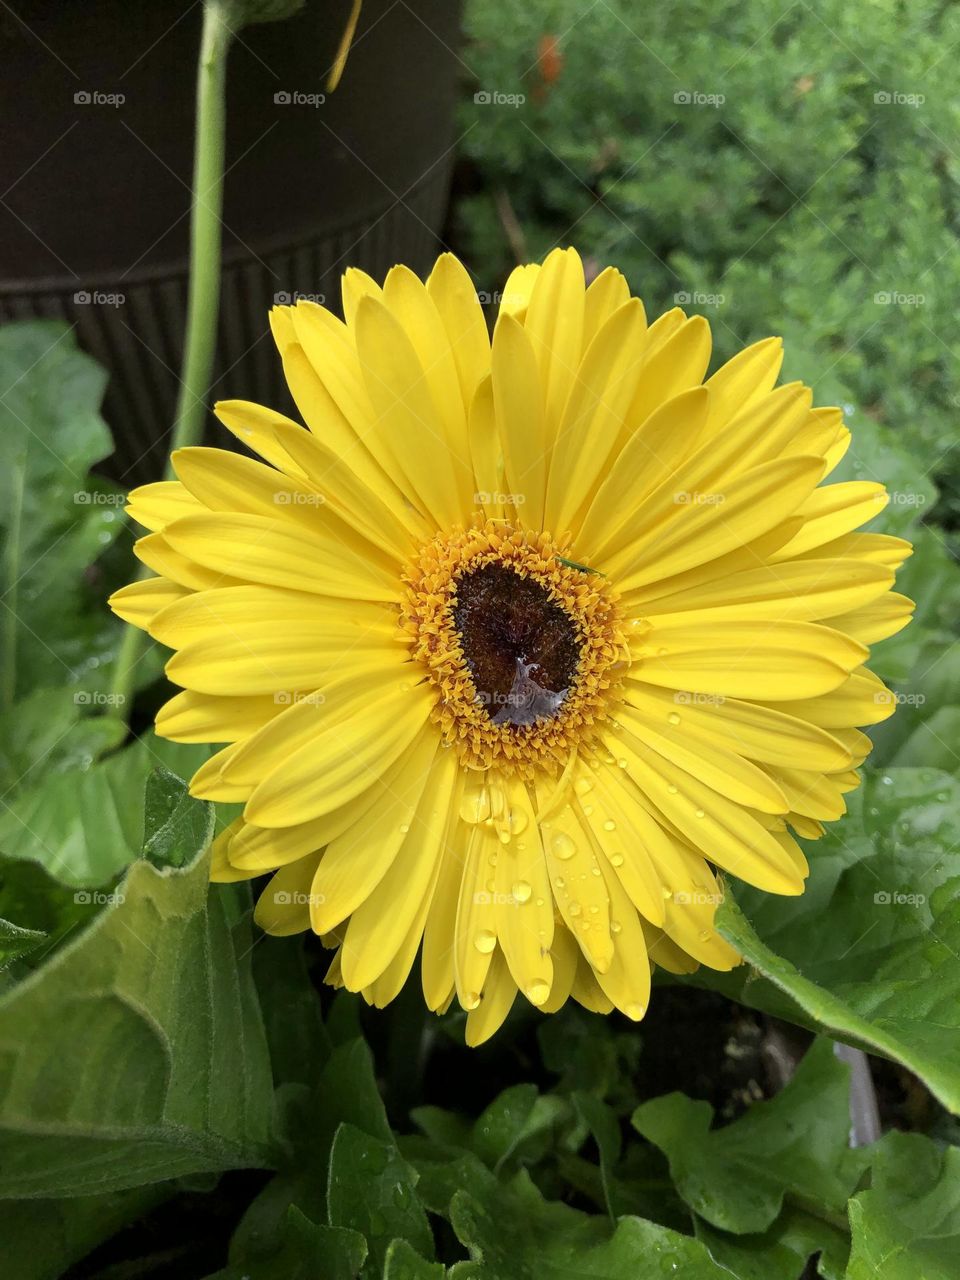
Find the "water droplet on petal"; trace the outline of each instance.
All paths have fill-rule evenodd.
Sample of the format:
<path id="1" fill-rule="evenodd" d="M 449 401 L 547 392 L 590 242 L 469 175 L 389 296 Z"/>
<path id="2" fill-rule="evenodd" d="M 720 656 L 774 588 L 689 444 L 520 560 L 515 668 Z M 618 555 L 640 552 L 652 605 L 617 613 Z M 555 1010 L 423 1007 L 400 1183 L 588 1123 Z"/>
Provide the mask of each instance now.
<path id="1" fill-rule="evenodd" d="M 550 986 L 544 979 L 537 979 L 528 984 L 525 989 L 525 993 L 530 1002 L 537 1006 L 542 1005 L 546 1000 L 550 993 Z"/>
<path id="2" fill-rule="evenodd" d="M 520 903 L 524 903 L 528 901 L 532 893 L 532 888 L 530 884 L 524 881 L 516 881 L 512 887 L 512 894 L 516 901 Z"/>
<path id="3" fill-rule="evenodd" d="M 603 824 L 604 830 L 611 832 L 615 830 L 617 825 L 615 821 L 611 819 L 606 819 Z"/>
<path id="4" fill-rule="evenodd" d="M 477 950 L 484 954 L 488 954 L 493 951 L 496 944 L 496 936 L 491 930 L 481 930 L 476 936 L 474 940 L 474 944 Z"/>
<path id="5" fill-rule="evenodd" d="M 558 832 L 553 835 L 551 842 L 551 847 L 554 854 L 558 859 L 565 860 L 570 858 L 576 853 L 576 845 L 569 835 L 562 832 Z"/>
<path id="6" fill-rule="evenodd" d="M 631 1020 L 638 1021 L 642 1019 L 646 1011 L 646 1006 L 638 1002 L 627 1004 L 623 1011 Z"/>
<path id="7" fill-rule="evenodd" d="M 668 720 L 670 724 L 676 726 L 681 723 L 681 718 L 679 714 L 675 712 L 673 712 L 668 715 Z"/>
<path id="8" fill-rule="evenodd" d="M 624 861 L 623 855 L 618 853 L 611 856 L 610 861 L 613 866 L 617 868 L 623 865 Z"/>
<path id="9" fill-rule="evenodd" d="M 581 915 L 582 911 L 582 905 L 578 902 L 571 902 L 569 906 L 569 914 L 573 917 L 577 917 Z"/>

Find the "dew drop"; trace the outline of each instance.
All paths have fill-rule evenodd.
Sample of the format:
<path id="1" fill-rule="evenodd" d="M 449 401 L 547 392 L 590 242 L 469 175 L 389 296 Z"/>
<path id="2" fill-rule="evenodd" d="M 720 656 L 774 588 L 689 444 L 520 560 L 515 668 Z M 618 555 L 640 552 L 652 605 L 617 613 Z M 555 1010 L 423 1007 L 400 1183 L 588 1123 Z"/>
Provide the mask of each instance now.
<path id="1" fill-rule="evenodd" d="M 491 930 L 481 930 L 476 936 L 474 940 L 474 945 L 477 950 L 484 954 L 488 954 L 493 951 L 496 944 L 496 936 Z"/>
<path id="2" fill-rule="evenodd" d="M 476 1009 L 479 1006 L 481 998 L 479 993 L 473 992 L 464 992 L 460 998 L 460 1002 L 463 1008 L 468 1011 Z"/>
<path id="3" fill-rule="evenodd" d="M 642 1019 L 646 1011 L 646 1006 L 638 1002 L 625 1005 L 624 1012 L 631 1020 L 638 1021 Z"/>
<path id="4" fill-rule="evenodd" d="M 704 818 L 705 814 L 704 810 L 701 808 L 695 809 L 695 816 L 699 819 Z"/>
<path id="5" fill-rule="evenodd" d="M 666 900 L 670 899 L 673 895 L 673 891 L 672 888 L 665 884 L 661 886 L 662 897 Z"/>
<path id="6" fill-rule="evenodd" d="M 622 930 L 622 926 L 620 922 L 615 920 L 611 920 L 610 925 L 610 932 L 615 935 L 620 933 Z"/>
<path id="7" fill-rule="evenodd" d="M 575 918 L 582 914 L 582 905 L 578 902 L 571 902 L 569 906 L 569 914 Z"/>
<path id="8" fill-rule="evenodd" d="M 401 834 L 405 835 L 409 833 L 410 828 L 409 824 L 404 823 L 400 825 L 399 829 Z"/>
<path id="9" fill-rule="evenodd" d="M 548 997 L 550 992 L 550 986 L 544 979 L 535 979 L 525 987 L 525 993 L 530 1002 L 536 1006 L 542 1005 Z"/>
<path id="10" fill-rule="evenodd" d="M 678 788 L 673 784 L 669 784 L 667 788 L 669 794 L 674 795 L 678 794 Z"/>
<path id="11" fill-rule="evenodd" d="M 566 833 L 558 832 L 553 835 L 551 842 L 552 851 L 557 858 L 562 860 L 566 860 L 572 857 L 576 851 L 576 846 L 573 840 Z"/>
<path id="12" fill-rule="evenodd" d="M 558 890 L 562 890 L 565 888 L 566 882 L 563 877 L 557 877 L 554 882 L 555 885 Z"/>
<path id="13" fill-rule="evenodd" d="M 617 868 L 623 865 L 624 861 L 623 855 L 618 853 L 611 856 L 610 861 L 613 866 Z"/>
<path id="14" fill-rule="evenodd" d="M 528 901 L 532 894 L 532 887 L 528 882 L 520 880 L 514 883 L 512 887 L 512 894 L 515 900 L 520 903 L 524 903 Z"/>
<path id="15" fill-rule="evenodd" d="M 606 819 L 603 824 L 604 830 L 611 832 L 615 830 L 617 825 L 615 821 L 611 819 Z"/>
<path id="16" fill-rule="evenodd" d="M 670 724 L 676 726 L 681 723 L 681 718 L 679 714 L 675 712 L 673 712 L 668 715 L 668 720 Z"/>
<path id="17" fill-rule="evenodd" d="M 574 788 L 577 795 L 587 795 L 593 788 L 593 783 L 591 779 L 585 777 L 581 777 L 576 782 Z"/>

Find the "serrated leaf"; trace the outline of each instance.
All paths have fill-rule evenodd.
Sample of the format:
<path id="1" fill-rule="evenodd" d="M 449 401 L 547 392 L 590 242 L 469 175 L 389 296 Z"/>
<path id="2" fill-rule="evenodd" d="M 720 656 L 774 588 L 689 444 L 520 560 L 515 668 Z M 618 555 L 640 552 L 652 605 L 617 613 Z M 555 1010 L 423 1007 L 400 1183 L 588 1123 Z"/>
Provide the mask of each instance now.
<path id="1" fill-rule="evenodd" d="M 796 1280 L 805 1273 L 811 1255 L 818 1254 L 817 1273 L 826 1280 L 842 1280 L 850 1248 L 850 1241 L 846 1230 L 802 1210 L 787 1207 L 767 1231 L 757 1234 L 735 1235 L 717 1230 L 699 1218 L 695 1220 L 696 1237 L 706 1245 L 712 1258 L 740 1280 Z"/>
<path id="2" fill-rule="evenodd" d="M 187 783 L 170 770 L 160 766 L 152 771 L 147 778 L 144 807 L 144 833 L 142 856 L 158 867 L 183 867 L 192 859 L 208 837 L 210 814 L 208 807 L 199 803 L 190 796 Z"/>
<path id="3" fill-rule="evenodd" d="M 330 1224 L 356 1230 L 366 1238 L 371 1253 L 362 1274 L 380 1280 L 388 1247 L 395 1237 L 403 1237 L 428 1259 L 434 1252 L 433 1236 L 423 1208 L 416 1195 L 417 1172 L 400 1154 L 392 1141 L 381 1141 L 344 1122 L 336 1132 L 330 1157 L 330 1178 L 328 1192 L 328 1211 Z"/>
<path id="4" fill-rule="evenodd" d="M 898 1061 L 917 1073 L 950 1111 L 960 1113 L 960 1059 L 955 1051 L 960 1029 L 960 782 L 951 775 L 932 770 L 901 769 L 867 777 L 862 787 L 848 797 L 849 815 L 828 828 L 825 838 L 810 846 L 811 878 L 803 897 L 787 899 L 746 889 L 738 892 L 739 907 L 730 894 L 718 910 L 717 927 L 750 963 L 722 976 L 701 971 L 691 979 L 760 1009 L 814 1027 Z"/>
<path id="5" fill-rule="evenodd" d="M 634 1112 L 633 1127 L 666 1154 L 677 1190 L 695 1213 L 717 1228 L 741 1234 L 763 1232 L 775 1221 L 787 1196 L 796 1204 L 829 1214 L 841 1214 L 857 1182 L 861 1166 L 848 1149 L 849 1119 L 849 1080 L 847 1067 L 835 1057 L 828 1041 L 820 1041 L 808 1051 L 788 1085 L 770 1101 L 755 1103 L 744 1115 L 729 1125 L 711 1129 L 713 1111 L 709 1104 L 674 1093 L 645 1102 Z"/>
<path id="6" fill-rule="evenodd" d="M 30 953 L 47 940 L 48 935 L 42 931 L 22 927 L 0 916 L 0 970 L 6 968 L 15 960 Z"/>
<path id="7" fill-rule="evenodd" d="M 398 1239 L 391 1242 L 387 1249 L 383 1274 L 383 1280 L 442 1280 L 446 1273 L 443 1264 L 427 1261 L 405 1239 Z"/>
<path id="8" fill-rule="evenodd" d="M 82 934 L 66 942 L 39 971 L 0 998 L 0 1196 L 84 1195 L 121 1190 L 192 1173 L 271 1164 L 272 1085 L 267 1049 L 249 967 L 250 930 L 246 919 L 235 925 L 237 895 L 233 887 L 208 893 L 208 853 L 200 852 L 188 868 L 158 870 L 144 860 L 133 864 L 110 901 Z"/>
<path id="9" fill-rule="evenodd" d="M 851 1200 L 849 1213 L 853 1236 L 851 1254 L 845 1280 L 956 1280 L 960 1250 L 960 1150 L 952 1147 L 940 1149 L 920 1134 L 889 1133 L 878 1146 L 872 1169 L 871 1186 Z"/>

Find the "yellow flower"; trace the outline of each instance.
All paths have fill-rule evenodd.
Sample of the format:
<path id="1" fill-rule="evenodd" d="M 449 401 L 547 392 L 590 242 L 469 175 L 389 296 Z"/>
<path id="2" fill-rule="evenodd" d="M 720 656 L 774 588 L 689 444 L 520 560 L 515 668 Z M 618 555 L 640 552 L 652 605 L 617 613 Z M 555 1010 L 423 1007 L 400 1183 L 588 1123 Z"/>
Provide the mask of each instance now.
<path id="1" fill-rule="evenodd" d="M 651 325 L 619 272 L 608 268 L 587 289 L 577 253 L 559 250 L 508 280 L 491 342 L 471 278 L 453 256 L 441 256 L 425 285 L 401 266 L 380 286 L 356 269 L 343 278 L 344 323 L 313 303 L 276 308 L 270 318 L 289 386 L 307 429 L 271 410 L 236 400 L 216 406 L 221 422 L 265 461 L 202 447 L 174 454 L 176 479 L 135 490 L 129 512 L 151 531 L 136 550 L 155 575 L 114 595 L 114 610 L 175 650 L 166 672 L 182 690 L 158 714 L 157 732 L 178 741 L 227 743 L 192 779 L 194 795 L 246 806 L 213 850 L 213 879 L 225 882 L 275 872 L 258 901 L 257 921 L 272 934 L 313 929 L 336 953 L 328 977 L 381 1006 L 396 996 L 421 949 L 423 989 L 431 1010 L 460 999 L 472 1044 L 493 1034 L 518 993 L 547 1013 L 572 997 L 588 1008 L 641 1018 L 648 1004 L 652 963 L 674 972 L 734 966 L 740 957 L 713 928 L 725 872 L 775 894 L 800 894 L 808 867 L 792 833 L 814 838 L 840 814 L 871 743 L 857 728 L 890 715 L 894 699 L 865 667 L 869 644 L 901 628 L 912 606 L 889 589 L 910 545 L 891 536 L 855 533 L 886 501 L 881 484 L 859 481 L 821 486 L 850 442 L 838 408 L 813 408 L 810 390 L 797 382 L 775 388 L 783 352 L 777 338 L 748 347 L 704 382 L 712 344 L 707 321 L 673 309 Z"/>

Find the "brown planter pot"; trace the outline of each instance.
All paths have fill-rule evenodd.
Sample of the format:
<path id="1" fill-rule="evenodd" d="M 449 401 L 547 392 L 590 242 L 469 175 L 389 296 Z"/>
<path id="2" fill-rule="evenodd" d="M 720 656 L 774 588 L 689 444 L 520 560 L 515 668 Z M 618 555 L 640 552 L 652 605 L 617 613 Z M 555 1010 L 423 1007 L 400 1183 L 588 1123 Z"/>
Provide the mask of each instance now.
<path id="1" fill-rule="evenodd" d="M 0 320 L 37 316 L 66 317 L 87 349 L 111 372 L 105 410 L 118 446 L 110 470 L 124 485 L 157 477 L 162 470 L 176 399 L 185 318 L 195 75 L 201 5 L 103 0 L 86 11 L 32 0 L 0 14 L 0 33 L 6 52 L 0 99 L 7 126 L 0 173 Z M 325 94 L 325 80 L 350 7 L 347 0 L 308 0 L 304 10 L 288 21 L 245 28 L 229 52 L 223 291 L 215 378 L 209 395 L 263 399 L 280 408 L 288 406 L 266 320 L 270 305 L 299 291 L 337 305 L 340 273 L 350 264 L 380 275 L 397 260 L 423 271 L 434 253 L 447 202 L 452 156 L 460 5 L 449 0 L 366 0 L 345 76 L 335 94 Z"/>

